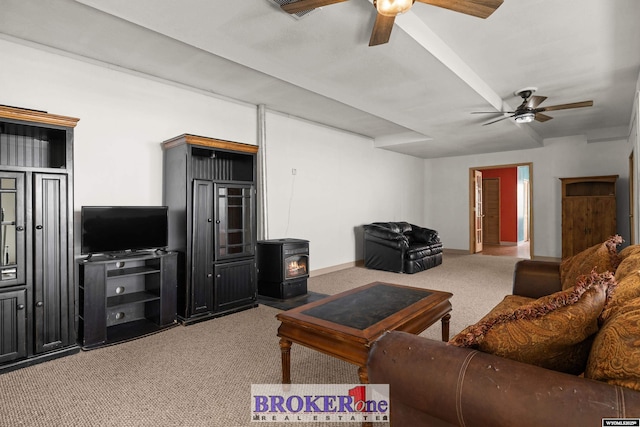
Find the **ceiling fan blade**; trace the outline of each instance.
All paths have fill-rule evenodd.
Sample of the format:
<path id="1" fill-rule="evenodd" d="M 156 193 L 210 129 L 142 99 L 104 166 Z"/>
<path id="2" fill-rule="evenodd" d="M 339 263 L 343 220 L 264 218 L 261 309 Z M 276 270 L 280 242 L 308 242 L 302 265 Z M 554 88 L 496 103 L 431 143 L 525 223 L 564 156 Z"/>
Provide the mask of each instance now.
<path id="1" fill-rule="evenodd" d="M 503 117 L 493 121 L 483 124 L 483 126 L 485 126 L 496 123 L 497 122 L 510 118 L 515 116 L 516 115 L 513 115 L 509 116 Z"/>
<path id="2" fill-rule="evenodd" d="M 495 112 L 471 112 L 471 114 L 512 114 L 516 112 L 514 111 L 502 112 L 498 111 L 493 111 Z"/>
<path id="3" fill-rule="evenodd" d="M 387 43 L 389 41 L 395 18 L 395 16 L 385 16 L 378 13 L 375 21 L 370 40 L 369 46 L 373 46 Z"/>
<path id="4" fill-rule="evenodd" d="M 543 101 L 547 99 L 547 97 L 543 96 L 534 96 L 536 95 L 529 97 L 526 103 L 526 107 L 529 108 L 535 108 L 539 106 Z"/>
<path id="5" fill-rule="evenodd" d="M 535 116 L 535 120 L 539 122 L 545 122 L 549 120 L 553 119 L 553 117 L 540 113 L 536 113 Z"/>
<path id="6" fill-rule="evenodd" d="M 593 101 L 585 101 L 581 102 L 571 103 L 538 108 L 536 112 L 553 111 L 558 110 L 578 108 L 587 107 L 593 106 Z"/>
<path id="7" fill-rule="evenodd" d="M 485 19 L 491 15 L 503 2 L 503 0 L 415 0 L 418 2 L 424 3 L 439 7 L 448 9 L 457 12 Z"/>
<path id="8" fill-rule="evenodd" d="M 342 2 L 346 1 L 348 0 L 300 0 L 295 2 L 281 5 L 281 9 L 288 13 L 292 14 L 313 9 L 320 7 Z"/>

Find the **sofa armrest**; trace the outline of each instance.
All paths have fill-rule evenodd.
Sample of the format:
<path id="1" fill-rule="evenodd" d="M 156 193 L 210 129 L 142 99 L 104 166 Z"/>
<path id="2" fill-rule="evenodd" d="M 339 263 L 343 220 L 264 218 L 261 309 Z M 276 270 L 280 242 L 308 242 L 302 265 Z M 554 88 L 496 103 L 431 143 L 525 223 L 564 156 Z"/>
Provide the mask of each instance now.
<path id="1" fill-rule="evenodd" d="M 563 425 L 599 426 L 603 417 L 640 417 L 640 392 L 542 368 L 402 332 L 393 331 L 384 335 L 372 345 L 367 365 L 369 380 L 371 384 L 390 384 L 390 417 L 392 426 L 417 425 L 503 426 L 537 427 L 550 424 Z"/>
<path id="2" fill-rule="evenodd" d="M 515 295 L 524 296 L 532 298 L 539 298 L 562 290 L 562 285 L 560 279 L 560 262 L 546 261 L 521 260 L 515 264 L 512 294 Z"/>
<path id="3" fill-rule="evenodd" d="M 412 229 L 410 233 L 413 238 L 415 242 L 429 244 L 429 245 L 436 244 L 441 242 L 437 231 L 435 230 L 424 227 L 421 227 L 410 223 L 411 229 Z"/>
<path id="4" fill-rule="evenodd" d="M 408 237 L 401 233 L 395 232 L 387 228 L 374 224 L 364 225 L 364 236 L 366 240 L 374 241 L 389 247 L 401 250 L 409 247 Z"/>

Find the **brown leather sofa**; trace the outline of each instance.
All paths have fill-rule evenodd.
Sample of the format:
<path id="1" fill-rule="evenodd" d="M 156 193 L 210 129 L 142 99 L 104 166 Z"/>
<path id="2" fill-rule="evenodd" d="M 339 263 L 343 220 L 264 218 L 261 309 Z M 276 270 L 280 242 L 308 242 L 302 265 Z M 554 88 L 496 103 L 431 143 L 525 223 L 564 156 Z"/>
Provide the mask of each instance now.
<path id="1" fill-rule="evenodd" d="M 632 342 L 621 350 L 639 364 L 624 362 L 622 367 L 632 379 L 596 380 L 553 370 L 484 352 L 477 349 L 460 347 L 402 332 L 388 332 L 372 345 L 368 362 L 368 372 L 370 383 L 390 384 L 390 417 L 392 426 L 503 426 L 536 427 L 549 425 L 568 426 L 601 426 L 604 418 L 640 418 L 640 362 L 639 357 L 640 327 L 625 328 L 620 337 Z M 560 262 L 526 261 L 517 263 L 514 275 L 513 294 L 535 299 L 562 290 Z M 613 316 L 605 322 L 611 322 L 629 314 L 626 305 L 640 303 L 640 280 L 633 277 L 634 284 L 619 294 L 630 296 L 633 302 L 624 302 L 619 310 L 624 314 Z M 640 277 L 640 247 L 627 251 L 631 255 L 625 263 L 624 273 Z M 597 337 L 605 328 L 605 323 L 597 333 L 593 346 L 588 351 L 594 352 Z M 607 346 L 615 348 L 615 343 L 607 342 Z M 616 275 L 618 285 L 624 280 Z M 620 386 L 621 382 L 632 386 Z"/>

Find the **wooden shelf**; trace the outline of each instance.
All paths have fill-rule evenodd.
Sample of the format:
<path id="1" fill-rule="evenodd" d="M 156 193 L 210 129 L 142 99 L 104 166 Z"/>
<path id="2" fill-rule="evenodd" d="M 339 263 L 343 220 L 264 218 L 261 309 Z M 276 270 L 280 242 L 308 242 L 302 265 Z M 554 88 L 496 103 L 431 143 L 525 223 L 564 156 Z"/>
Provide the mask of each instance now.
<path id="1" fill-rule="evenodd" d="M 115 344 L 135 339 L 161 331 L 175 325 L 173 324 L 160 327 L 147 319 L 138 320 L 110 327 L 107 332 L 107 339 L 106 344 Z"/>
<path id="2" fill-rule="evenodd" d="M 109 297 L 107 299 L 107 307 L 112 308 L 119 306 L 124 305 L 153 301 L 161 299 L 159 295 L 148 291 L 143 291 Z"/>
<path id="3" fill-rule="evenodd" d="M 114 270 L 108 270 L 107 273 L 108 278 L 112 278 L 132 276 L 139 275 L 155 273 L 159 273 L 160 272 L 159 268 L 147 266 L 137 267 L 125 268 Z"/>

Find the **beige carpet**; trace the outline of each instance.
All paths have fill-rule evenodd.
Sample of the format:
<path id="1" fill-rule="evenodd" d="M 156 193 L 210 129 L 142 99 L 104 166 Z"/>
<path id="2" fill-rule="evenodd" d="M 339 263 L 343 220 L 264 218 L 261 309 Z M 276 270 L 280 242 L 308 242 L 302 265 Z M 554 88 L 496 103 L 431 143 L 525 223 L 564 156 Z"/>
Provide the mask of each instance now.
<path id="1" fill-rule="evenodd" d="M 252 383 L 279 383 L 281 376 L 276 315 L 280 310 L 262 305 L 257 308 L 185 327 L 179 326 L 148 337 L 71 356 L 0 375 L 0 426 L 201 426 L 214 427 L 276 425 L 272 423 L 251 423 L 250 418 L 250 387 Z M 451 336 L 477 320 L 510 292 L 515 258 L 474 255 L 447 254 L 442 266 L 412 275 L 395 274 L 356 267 L 312 278 L 307 283 L 310 290 L 321 293 L 332 294 L 375 281 L 382 281 L 453 292 L 451 328 Z M 358 383 L 357 370 L 355 366 L 294 344 L 291 355 L 292 383 Z M 439 322 L 421 335 L 435 339 L 441 338 Z"/>

